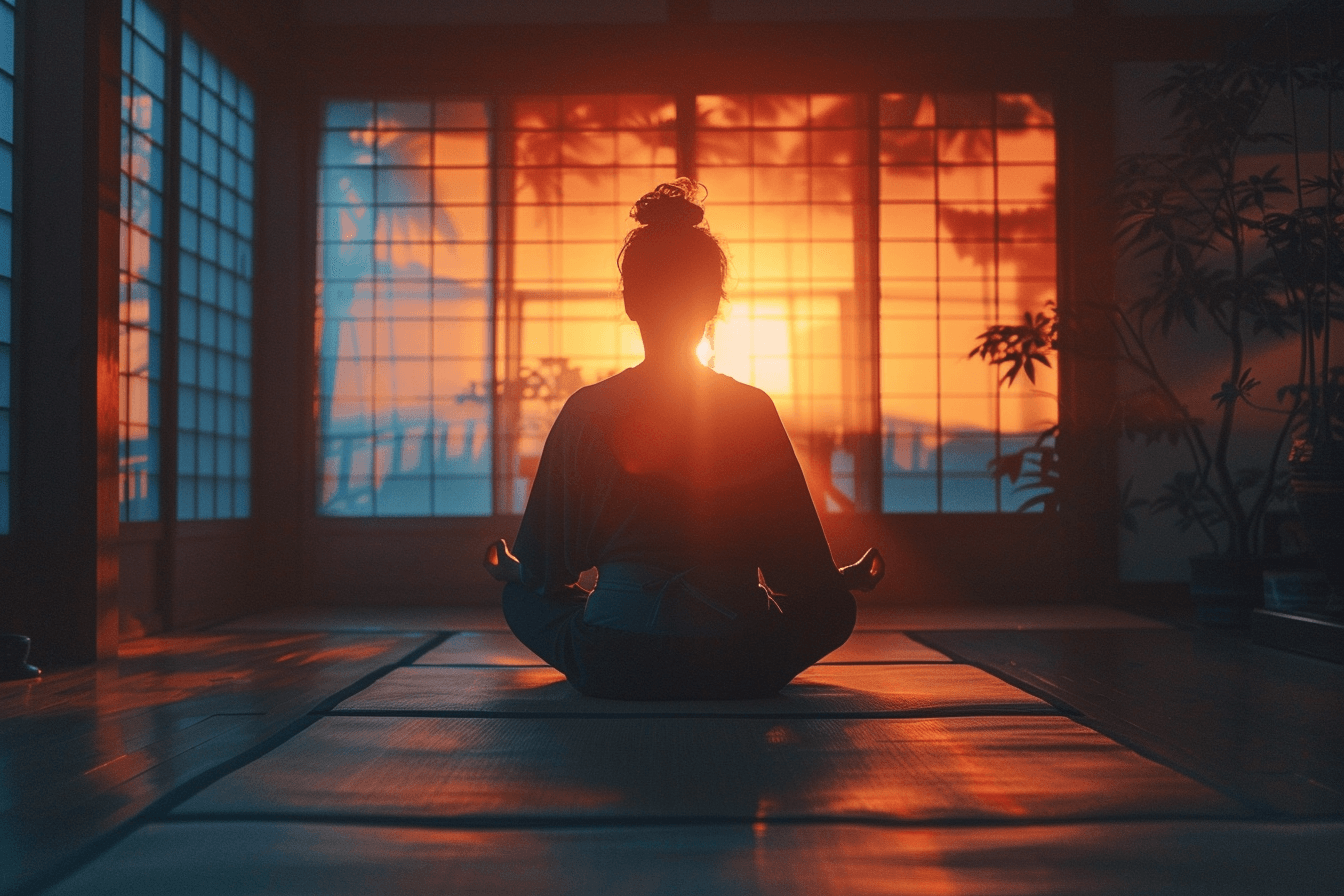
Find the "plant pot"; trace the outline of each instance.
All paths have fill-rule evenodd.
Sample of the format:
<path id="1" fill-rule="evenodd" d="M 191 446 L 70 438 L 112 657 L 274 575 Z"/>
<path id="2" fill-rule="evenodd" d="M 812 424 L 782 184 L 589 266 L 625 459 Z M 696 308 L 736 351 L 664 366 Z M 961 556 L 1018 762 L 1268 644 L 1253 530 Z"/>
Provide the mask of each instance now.
<path id="1" fill-rule="evenodd" d="M 1303 526 L 1303 533 L 1320 569 L 1337 597 L 1344 597 L 1344 459 L 1336 452 L 1329 452 L 1329 457 L 1294 451 L 1300 457 L 1290 463 L 1290 481 L 1298 514 Z"/>
<path id="2" fill-rule="evenodd" d="M 1341 609 L 1340 600 L 1334 593 L 1323 573 L 1313 564 L 1307 568 L 1275 570 L 1264 570 L 1264 609 L 1280 613 L 1306 613 L 1318 615 L 1338 615 Z"/>
<path id="3" fill-rule="evenodd" d="M 1266 565 L 1264 558 L 1204 554 L 1190 557 L 1191 576 L 1190 593 L 1195 606 L 1197 621 L 1202 625 L 1212 627 L 1238 627 L 1250 625 L 1253 610 L 1263 605 L 1263 573 Z"/>

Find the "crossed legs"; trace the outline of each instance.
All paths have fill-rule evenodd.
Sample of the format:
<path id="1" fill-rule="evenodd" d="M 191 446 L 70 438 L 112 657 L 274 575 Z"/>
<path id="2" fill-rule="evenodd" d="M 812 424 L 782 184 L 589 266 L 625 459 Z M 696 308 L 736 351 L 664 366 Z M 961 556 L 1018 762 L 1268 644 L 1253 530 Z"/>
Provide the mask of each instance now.
<path id="1" fill-rule="evenodd" d="M 837 589 L 786 601 L 782 613 L 772 611 L 745 622 L 740 628 L 724 636 L 675 636 L 623 631 L 590 625 L 584 621 L 582 597 L 540 595 L 518 583 L 508 583 L 503 590 L 504 615 L 515 636 L 544 661 L 564 674 L 579 691 L 592 696 L 650 700 L 687 699 L 740 699 L 773 695 L 794 677 L 845 642 L 855 623 L 855 601 L 848 591 Z"/>

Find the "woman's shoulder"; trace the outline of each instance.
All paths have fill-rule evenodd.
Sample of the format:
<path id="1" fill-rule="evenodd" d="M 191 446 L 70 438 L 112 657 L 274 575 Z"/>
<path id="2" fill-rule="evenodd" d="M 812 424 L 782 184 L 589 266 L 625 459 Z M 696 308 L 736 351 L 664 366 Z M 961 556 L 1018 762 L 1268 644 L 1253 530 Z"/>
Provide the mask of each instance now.
<path id="1" fill-rule="evenodd" d="M 755 415 L 764 414 L 775 417 L 776 410 L 773 400 L 767 392 L 755 386 L 739 381 L 725 374 L 712 371 L 711 387 L 716 393 L 720 403 L 740 408 L 745 412 Z"/>
<path id="2" fill-rule="evenodd" d="M 626 414 L 636 409 L 647 409 L 651 404 L 656 405 L 661 390 L 642 376 L 638 368 L 629 368 L 612 376 L 580 388 L 570 395 L 564 406 L 563 416 L 573 419 Z M 774 402 L 765 391 L 718 372 L 705 369 L 699 385 L 682 394 L 683 410 L 703 403 L 706 398 L 710 406 L 725 411 L 742 415 L 745 420 L 754 420 L 761 416 L 776 417 Z"/>
<path id="3" fill-rule="evenodd" d="M 631 371 L 625 370 L 612 376 L 581 387 L 568 396 L 553 426 L 565 429 L 584 429 L 591 425 L 603 426 L 608 418 L 626 413 L 629 408 L 638 404 L 637 392 L 627 375 Z"/>
<path id="4" fill-rule="evenodd" d="M 564 410 L 572 414 L 578 412 L 590 413 L 602 411 L 623 400 L 634 392 L 633 385 L 629 376 L 631 369 L 626 369 L 609 377 L 581 387 L 575 391 L 566 399 Z"/>
<path id="5" fill-rule="evenodd" d="M 758 387 L 740 381 L 726 374 L 715 371 L 710 371 L 716 387 L 735 397 L 760 403 L 773 403 L 766 392 Z"/>

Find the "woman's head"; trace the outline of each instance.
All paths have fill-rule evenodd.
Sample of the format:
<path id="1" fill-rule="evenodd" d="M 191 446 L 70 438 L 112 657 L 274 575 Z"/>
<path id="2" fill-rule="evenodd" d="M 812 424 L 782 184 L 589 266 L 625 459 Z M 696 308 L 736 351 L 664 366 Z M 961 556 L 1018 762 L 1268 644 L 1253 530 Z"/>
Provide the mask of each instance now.
<path id="1" fill-rule="evenodd" d="M 695 199 L 702 187 L 687 177 L 670 183 L 662 184 L 640 198 L 630 213 L 640 224 L 628 234 L 618 258 L 627 315 L 642 326 L 697 323 L 701 327 L 717 313 L 727 271 L 727 258 L 717 240 L 703 224 L 704 212 Z"/>

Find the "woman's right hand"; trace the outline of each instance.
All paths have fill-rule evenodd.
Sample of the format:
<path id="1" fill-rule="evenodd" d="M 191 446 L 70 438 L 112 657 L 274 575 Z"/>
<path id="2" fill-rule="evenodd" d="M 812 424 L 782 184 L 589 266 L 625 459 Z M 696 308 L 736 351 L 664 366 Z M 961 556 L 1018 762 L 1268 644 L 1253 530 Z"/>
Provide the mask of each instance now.
<path id="1" fill-rule="evenodd" d="M 487 546 L 484 558 L 484 566 L 487 572 L 496 580 L 509 583 L 522 583 L 522 569 L 520 561 L 510 552 L 505 539 L 501 538 Z"/>
<path id="2" fill-rule="evenodd" d="M 885 562 L 877 548 L 870 548 L 856 563 L 839 569 L 845 589 L 852 591 L 872 591 L 885 575 Z"/>

